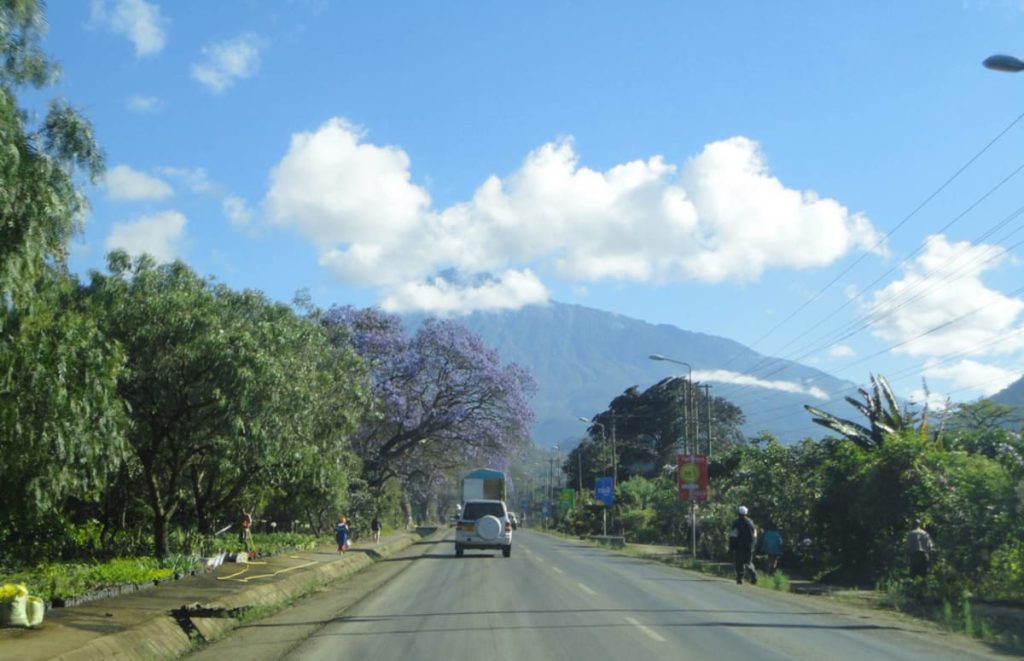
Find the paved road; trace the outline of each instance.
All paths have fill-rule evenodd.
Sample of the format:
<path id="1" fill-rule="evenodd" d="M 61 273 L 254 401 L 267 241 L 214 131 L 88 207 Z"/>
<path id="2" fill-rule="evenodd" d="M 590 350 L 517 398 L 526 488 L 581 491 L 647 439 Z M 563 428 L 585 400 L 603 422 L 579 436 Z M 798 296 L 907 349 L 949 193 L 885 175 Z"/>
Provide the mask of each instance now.
<path id="1" fill-rule="evenodd" d="M 569 659 L 635 661 L 642 659 L 900 659 L 985 658 L 988 650 L 983 645 L 889 618 L 839 607 L 823 600 L 779 593 L 672 569 L 664 566 L 521 530 L 516 533 L 512 559 L 503 559 L 499 552 L 469 552 L 463 559 L 454 559 L 450 540 L 436 544 L 395 577 L 341 615 L 330 619 L 288 653 L 288 659 L 373 659 L 516 660 Z"/>

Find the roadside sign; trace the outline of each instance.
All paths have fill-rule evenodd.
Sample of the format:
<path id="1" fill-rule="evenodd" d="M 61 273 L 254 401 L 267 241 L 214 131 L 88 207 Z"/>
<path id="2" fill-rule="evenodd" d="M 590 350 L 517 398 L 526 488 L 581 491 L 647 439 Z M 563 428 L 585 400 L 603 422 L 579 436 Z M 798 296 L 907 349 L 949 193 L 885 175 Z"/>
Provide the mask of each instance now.
<path id="1" fill-rule="evenodd" d="M 559 502 L 558 506 L 560 511 L 567 511 L 573 508 L 575 504 L 575 500 L 576 492 L 571 489 L 562 488 L 560 492 L 559 497 Z"/>
<path id="2" fill-rule="evenodd" d="M 708 494 L 707 457 L 698 455 L 679 455 L 677 459 L 678 463 L 678 501 L 707 501 Z"/>
<path id="3" fill-rule="evenodd" d="M 605 506 L 610 507 L 614 505 L 614 486 L 612 477 L 601 477 L 596 479 L 595 488 L 595 498 Z"/>

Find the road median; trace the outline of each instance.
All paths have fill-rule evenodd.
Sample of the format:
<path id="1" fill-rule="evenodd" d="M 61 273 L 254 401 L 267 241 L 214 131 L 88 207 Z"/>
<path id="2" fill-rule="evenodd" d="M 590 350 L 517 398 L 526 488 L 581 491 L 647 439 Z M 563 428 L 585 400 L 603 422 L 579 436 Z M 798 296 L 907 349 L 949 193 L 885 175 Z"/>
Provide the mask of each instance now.
<path id="1" fill-rule="evenodd" d="M 42 626 L 32 630 L 4 630 L 0 635 L 0 657 L 7 658 L 71 661 L 107 658 L 150 660 L 178 658 L 200 643 L 217 639 L 241 623 L 272 612 L 315 590 L 349 577 L 374 564 L 376 560 L 391 556 L 432 533 L 433 529 L 421 529 L 416 533 L 395 533 L 375 546 L 370 542 L 359 543 L 343 555 L 326 545 L 310 551 L 280 555 L 243 564 L 227 563 L 213 572 L 159 585 L 150 589 L 92 602 L 77 607 L 51 610 Z"/>

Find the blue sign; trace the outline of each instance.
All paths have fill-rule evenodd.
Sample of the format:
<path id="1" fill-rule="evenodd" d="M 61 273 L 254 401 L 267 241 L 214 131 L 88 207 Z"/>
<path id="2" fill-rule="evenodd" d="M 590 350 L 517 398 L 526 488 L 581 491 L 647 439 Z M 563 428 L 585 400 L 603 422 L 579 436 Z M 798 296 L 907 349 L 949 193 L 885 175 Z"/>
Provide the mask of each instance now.
<path id="1" fill-rule="evenodd" d="M 609 508 L 614 504 L 614 489 L 612 477 L 597 478 L 595 488 L 595 498 Z"/>

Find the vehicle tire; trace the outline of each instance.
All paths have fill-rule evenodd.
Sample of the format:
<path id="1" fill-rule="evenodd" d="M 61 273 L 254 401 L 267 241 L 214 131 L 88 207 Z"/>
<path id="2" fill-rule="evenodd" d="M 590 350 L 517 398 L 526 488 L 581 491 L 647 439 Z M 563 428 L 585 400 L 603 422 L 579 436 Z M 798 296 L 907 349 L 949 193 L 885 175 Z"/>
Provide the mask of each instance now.
<path id="1" fill-rule="evenodd" d="M 508 558 L 511 556 L 511 551 L 512 549 L 511 545 L 507 545 L 509 546 L 503 546 L 502 549 L 502 553 L 503 557 Z"/>
<path id="2" fill-rule="evenodd" d="M 455 544 L 455 556 L 458 557 L 463 557 L 464 549 L 461 544 Z"/>
<path id="3" fill-rule="evenodd" d="M 476 521 L 476 533 L 483 539 L 490 542 L 496 540 L 501 534 L 503 530 L 503 524 L 497 517 L 490 515 L 481 518 Z"/>

